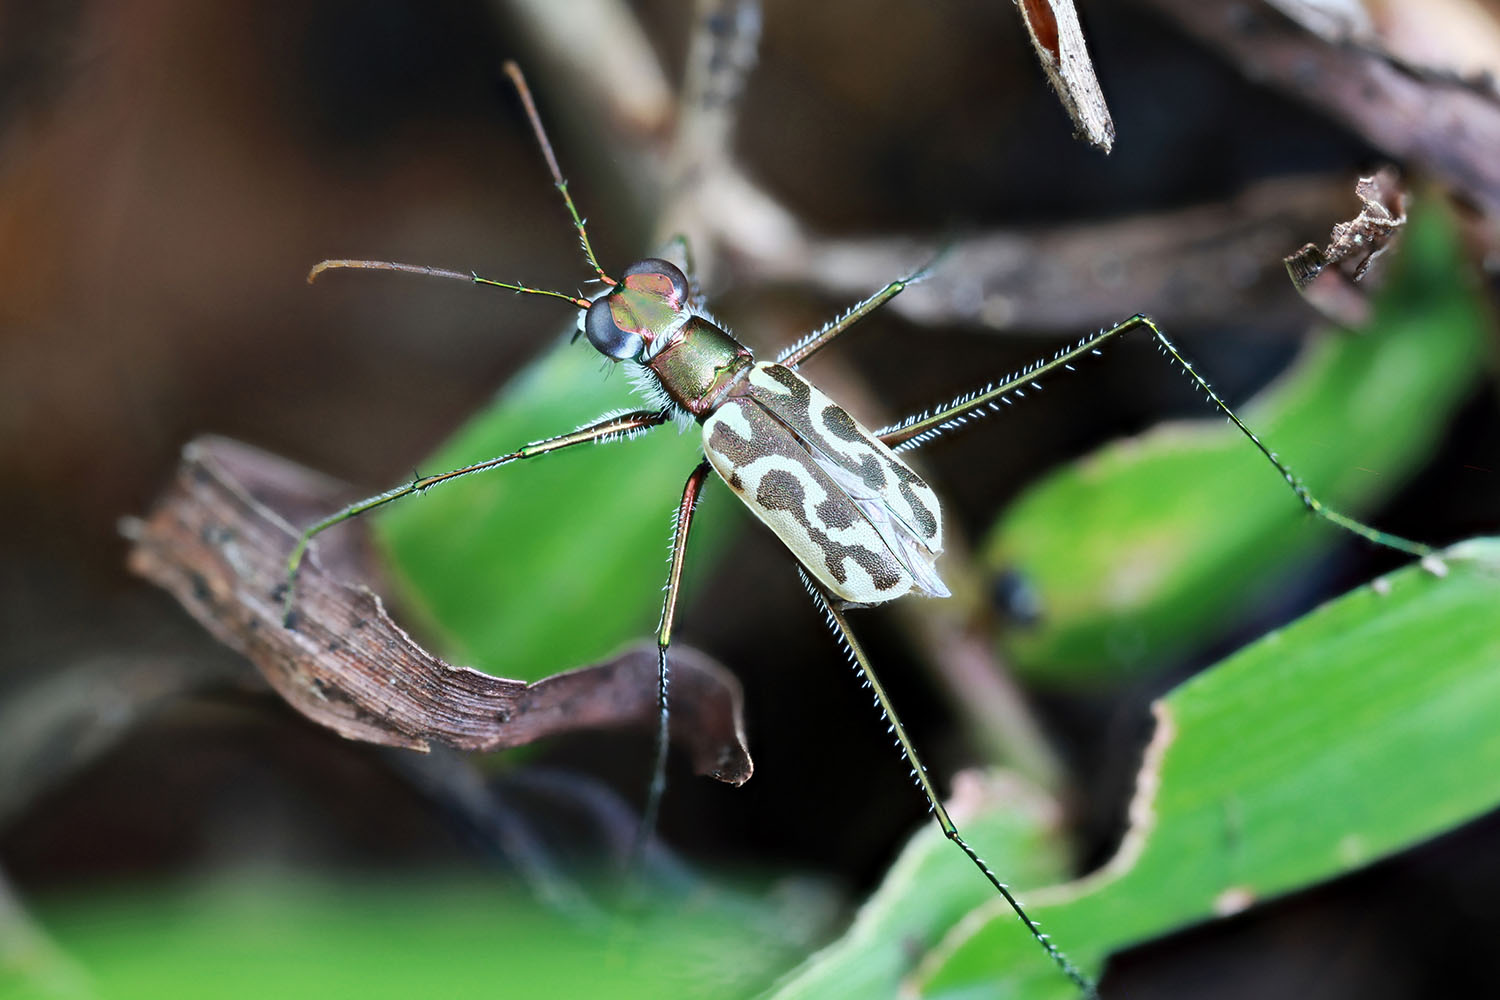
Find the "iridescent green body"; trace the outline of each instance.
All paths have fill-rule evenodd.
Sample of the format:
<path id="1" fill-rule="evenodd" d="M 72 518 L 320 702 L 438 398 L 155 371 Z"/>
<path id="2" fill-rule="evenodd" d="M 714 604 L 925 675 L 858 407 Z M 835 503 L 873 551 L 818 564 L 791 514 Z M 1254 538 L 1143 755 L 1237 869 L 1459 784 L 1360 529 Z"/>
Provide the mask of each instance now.
<path id="1" fill-rule="evenodd" d="M 700 311 L 684 274 L 671 262 L 652 258 L 633 264 L 614 287 L 589 305 L 583 327 L 595 347 L 613 357 L 629 349 L 643 376 L 638 383 L 652 400 L 696 419 L 703 427 L 703 450 L 713 469 L 755 516 L 772 530 L 801 565 L 830 594 L 849 605 L 877 605 L 911 593 L 943 598 L 950 594 L 934 567 L 942 548 L 941 514 L 934 491 L 878 438 L 788 365 L 756 362 L 751 351 Z"/>
<path id="2" fill-rule="evenodd" d="M 662 389 L 673 402 L 702 422 L 717 408 L 731 389 L 747 375 L 754 362 L 751 351 L 703 316 L 693 315 L 682 325 L 668 345 L 643 365 L 659 379 Z"/>

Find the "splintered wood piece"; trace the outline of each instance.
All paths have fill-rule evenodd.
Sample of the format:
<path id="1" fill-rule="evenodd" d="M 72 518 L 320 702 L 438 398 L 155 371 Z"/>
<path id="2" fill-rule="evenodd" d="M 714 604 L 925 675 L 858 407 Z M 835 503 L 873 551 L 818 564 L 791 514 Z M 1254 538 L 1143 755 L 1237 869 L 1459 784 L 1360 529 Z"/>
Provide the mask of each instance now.
<path id="1" fill-rule="evenodd" d="M 1107 153 L 1111 150 L 1115 136 L 1114 124 L 1098 82 L 1087 48 L 1073 0 L 1016 0 L 1016 4 L 1043 69 L 1082 137 Z"/>

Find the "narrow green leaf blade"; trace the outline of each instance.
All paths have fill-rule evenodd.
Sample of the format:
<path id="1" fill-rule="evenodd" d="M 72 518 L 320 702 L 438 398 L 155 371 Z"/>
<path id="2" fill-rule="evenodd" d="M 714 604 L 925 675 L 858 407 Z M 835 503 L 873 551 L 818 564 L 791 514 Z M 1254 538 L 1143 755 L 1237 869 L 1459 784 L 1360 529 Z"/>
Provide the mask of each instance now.
<path id="1" fill-rule="evenodd" d="M 1500 593 L 1500 539 L 1477 539 L 1449 549 L 1444 578 L 1413 565 L 1348 594 L 1250 646 L 1178 688 L 1158 705 L 1159 729 L 1142 770 L 1130 830 L 1117 857 L 1093 876 L 1034 896 L 1043 924 L 1076 953 L 1102 955 L 1260 900 L 1332 878 L 1451 828 L 1500 804 Z M 921 994 L 938 997 L 985 995 L 989 983 L 1008 974 L 1030 946 L 1002 914 L 968 921 L 931 955 L 921 975 Z"/>
<path id="2" fill-rule="evenodd" d="M 912 837 L 878 891 L 863 906 L 849 929 L 839 940 L 809 957 L 770 994 L 767 1000 L 853 1000 L 894 996 L 915 965 L 966 914 L 996 899 L 993 889 L 933 822 Z M 1056 832 L 1061 810 L 1044 792 L 1005 772 L 982 777 L 976 771 L 961 774 L 949 809 L 964 835 L 994 869 L 1019 886 L 1054 883 L 1066 871 L 1066 860 Z M 1035 964 L 1025 970 L 1041 979 L 1058 973 L 1038 949 Z"/>
<path id="3" fill-rule="evenodd" d="M 1079 683 L 1138 672 L 1211 640 L 1300 567 L 1342 540 L 1339 530 L 1310 517 L 1252 445 L 1220 418 L 1167 424 L 1072 463 L 1033 486 L 1002 516 L 983 546 L 984 561 L 994 569 L 1016 571 L 1035 590 L 1044 614 L 1038 627 L 1010 629 L 1004 639 L 1009 659 L 1031 681 L 1048 684 Z M 1431 205 L 1409 225 L 1404 246 L 1369 328 L 1357 335 L 1326 334 L 1312 341 L 1284 376 L 1239 412 L 1328 505 L 1357 517 L 1369 511 L 1420 465 L 1482 367 L 1490 321 L 1460 250 L 1454 222 L 1440 206 Z"/>

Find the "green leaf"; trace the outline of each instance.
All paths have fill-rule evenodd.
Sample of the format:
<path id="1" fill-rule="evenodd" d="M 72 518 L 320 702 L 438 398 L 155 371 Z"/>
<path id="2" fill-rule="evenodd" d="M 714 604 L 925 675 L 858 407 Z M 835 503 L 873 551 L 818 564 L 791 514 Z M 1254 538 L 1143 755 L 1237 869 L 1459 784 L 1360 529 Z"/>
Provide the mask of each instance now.
<path id="1" fill-rule="evenodd" d="M 404 603 L 436 630 L 439 646 L 451 658 L 501 676 L 531 680 L 607 656 L 628 641 L 653 632 L 660 612 L 672 518 L 685 479 L 702 456 L 696 426 L 681 434 L 669 425 L 632 440 L 576 448 L 469 477 L 392 506 L 376 521 L 376 533 L 403 588 Z M 611 410 L 642 407 L 620 370 L 604 369 L 596 352 L 562 341 L 507 383 L 492 406 L 472 420 L 424 465 L 424 471 L 446 470 L 515 450 L 520 445 L 569 431 Z M 730 505 L 710 487 L 694 524 L 689 566 L 712 557 L 728 539 L 733 519 L 722 516 Z"/>
<path id="2" fill-rule="evenodd" d="M 1500 804 L 1500 605 L 1500 539 L 1478 539 L 1448 550 L 1444 578 L 1414 564 L 1350 593 L 1255 643 L 1175 690 L 1157 706 L 1158 727 L 1140 776 L 1130 829 L 1116 858 L 1083 880 L 1027 896 L 1043 926 L 1079 961 L 1095 967 L 1107 954 L 1195 922 L 1334 877 L 1442 832 Z M 1061 977 L 1015 992 L 994 987 L 1037 965 L 1036 948 L 1009 914 L 994 906 L 987 920 L 971 917 L 928 957 L 917 978 L 922 996 L 1065 996 Z"/>
<path id="3" fill-rule="evenodd" d="M 1034 484 L 1000 519 L 982 548 L 989 567 L 1016 571 L 1037 593 L 1044 615 L 1038 627 L 1011 629 L 1003 639 L 1009 659 L 1027 679 L 1044 684 L 1079 683 L 1140 671 L 1210 641 L 1296 570 L 1345 538 L 1338 530 L 1309 516 L 1261 455 L 1233 428 L 1217 419 L 1165 424 L 1137 438 L 1116 442 Z M 1239 412 L 1326 504 L 1357 517 L 1371 510 L 1426 459 L 1450 416 L 1482 368 L 1490 322 L 1458 243 L 1454 221 L 1435 203 L 1414 218 L 1369 328 L 1358 335 L 1325 334 L 1312 341 L 1284 376 Z"/>
<path id="4" fill-rule="evenodd" d="M 851 927 L 840 940 L 811 956 L 773 991 L 769 1000 L 830 1000 L 893 996 L 918 959 L 939 943 L 943 935 L 967 913 L 995 900 L 995 891 L 933 822 L 928 824 L 913 837 L 877 892 L 864 904 Z M 950 811 L 967 839 L 994 869 L 1021 885 L 1047 884 L 1064 875 L 1067 863 L 1057 833 L 1059 810 L 1053 798 L 1017 777 L 1000 772 L 982 779 L 976 771 L 959 774 Z"/>
<path id="5" fill-rule="evenodd" d="M 378 885 L 366 881 L 322 882 L 287 874 L 187 888 L 105 892 L 39 899 L 34 908 L 54 937 L 99 988 L 95 995 L 112 1000 L 170 997 L 397 1000 L 516 997 L 719 998 L 749 995 L 794 961 L 818 928 L 803 910 L 827 911 L 790 892 L 757 897 L 702 887 L 683 898 L 645 900 L 627 914 L 588 920 L 558 914 L 490 879 Z M 21 984 L 0 978 L 0 997 L 31 996 Z"/>

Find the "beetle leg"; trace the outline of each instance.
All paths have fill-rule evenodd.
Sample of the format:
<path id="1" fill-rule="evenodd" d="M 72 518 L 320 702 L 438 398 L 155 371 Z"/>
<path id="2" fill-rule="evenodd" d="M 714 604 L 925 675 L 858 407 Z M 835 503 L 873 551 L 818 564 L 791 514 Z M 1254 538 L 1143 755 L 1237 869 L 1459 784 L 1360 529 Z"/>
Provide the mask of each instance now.
<path id="1" fill-rule="evenodd" d="M 1027 913 L 1008 887 L 962 836 L 942 802 L 935 785 L 918 755 L 885 690 L 873 671 L 869 658 L 851 631 L 841 605 L 802 572 L 803 583 L 824 612 L 829 627 L 840 642 L 867 689 L 873 691 L 873 701 L 887 722 L 898 747 L 911 768 L 911 775 L 928 799 L 930 809 L 946 837 L 955 843 L 1003 897 L 1021 921 L 1058 967 L 1087 997 L 1098 998 L 1096 986 L 1051 940 Z"/>
<path id="2" fill-rule="evenodd" d="M 712 466 L 705 460 L 698 465 L 686 481 L 680 503 L 674 514 L 673 540 L 662 612 L 657 632 L 658 650 L 658 701 L 659 711 L 653 771 L 636 844 L 637 855 L 643 849 L 655 827 L 665 786 L 665 773 L 669 741 L 669 672 L 668 651 L 671 641 L 690 528 L 702 489 Z"/>
<path id="3" fill-rule="evenodd" d="M 296 579 L 309 546 L 316 535 L 345 521 L 396 500 L 464 476 L 545 454 L 578 444 L 599 443 L 626 438 L 671 420 L 668 410 L 641 410 L 607 416 L 575 431 L 526 445 L 514 452 L 437 475 L 415 478 L 408 483 L 349 505 L 305 529 L 299 536 L 288 559 L 287 576 L 282 588 L 283 625 L 290 628 L 294 624 L 293 605 Z"/>
<path id="4" fill-rule="evenodd" d="M 1377 545 L 1422 558 L 1434 555 L 1434 548 L 1374 528 L 1330 508 L 1317 498 L 1283 460 L 1264 443 L 1196 370 L 1151 318 L 1139 314 L 1079 341 L 1075 346 L 1060 351 L 1051 358 L 1039 360 L 1003 381 L 963 395 L 935 411 L 910 417 L 875 433 L 878 438 L 897 451 L 919 447 L 943 433 L 999 410 L 1027 388 L 1041 389 L 1037 379 L 1059 368 L 1072 370 L 1072 362 L 1086 355 L 1098 354 L 1100 345 L 1113 337 L 1143 328 L 1153 335 L 1159 350 L 1172 362 L 1177 363 L 1217 409 L 1262 453 L 1309 512 Z"/>

